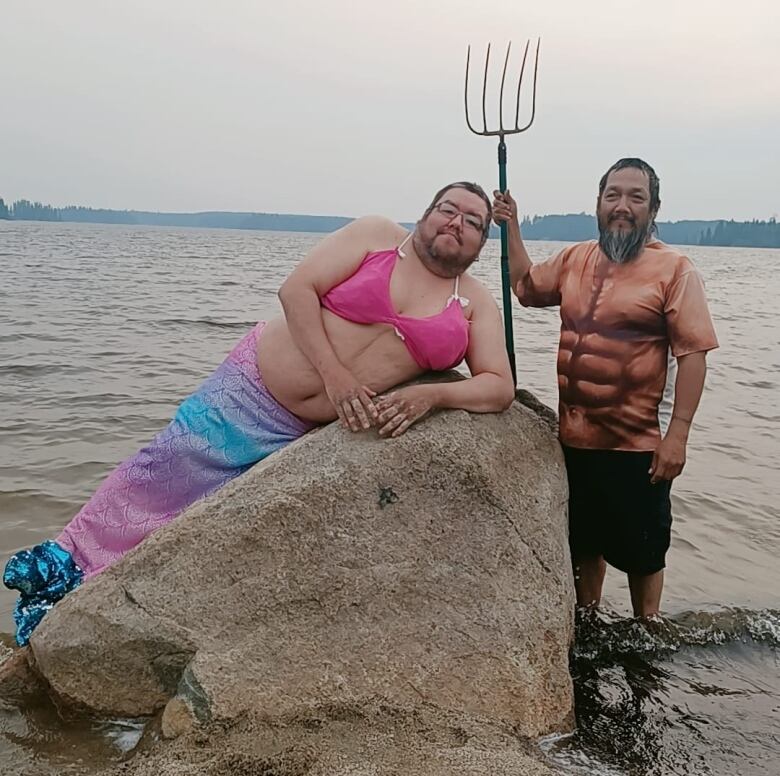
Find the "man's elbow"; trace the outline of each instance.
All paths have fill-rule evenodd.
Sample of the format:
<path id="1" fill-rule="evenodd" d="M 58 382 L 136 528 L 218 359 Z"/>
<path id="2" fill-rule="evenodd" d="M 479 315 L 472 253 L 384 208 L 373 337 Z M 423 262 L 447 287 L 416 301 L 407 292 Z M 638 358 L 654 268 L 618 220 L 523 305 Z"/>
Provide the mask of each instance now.
<path id="1" fill-rule="evenodd" d="M 301 285 L 293 280 L 293 279 L 289 278 L 284 281 L 277 292 L 277 296 L 285 310 L 290 309 L 295 298 L 299 296 L 301 289 Z"/>
<path id="2" fill-rule="evenodd" d="M 527 307 L 531 306 L 530 294 L 525 282 L 528 275 L 525 275 L 514 283 L 512 287 L 513 294 L 522 307 Z"/>
<path id="3" fill-rule="evenodd" d="M 277 291 L 277 296 L 281 303 L 283 307 L 284 307 L 289 298 L 290 292 L 288 281 L 284 281 Z"/>
<path id="4" fill-rule="evenodd" d="M 499 412 L 508 410 L 515 398 L 515 389 L 511 377 L 501 379 L 500 385 L 496 389 L 493 402 L 495 409 L 492 411 Z"/>

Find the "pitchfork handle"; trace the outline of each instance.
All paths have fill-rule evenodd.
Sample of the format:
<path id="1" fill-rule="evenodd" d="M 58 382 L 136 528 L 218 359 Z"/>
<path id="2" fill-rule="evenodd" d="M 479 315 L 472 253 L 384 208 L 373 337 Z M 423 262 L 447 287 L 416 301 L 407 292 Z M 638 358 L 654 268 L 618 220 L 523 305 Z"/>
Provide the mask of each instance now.
<path id="1" fill-rule="evenodd" d="M 501 263 L 502 297 L 506 347 L 511 369 L 514 385 L 517 386 L 516 364 L 513 335 L 512 308 L 508 252 L 508 235 L 506 222 L 502 222 L 500 226 L 501 248 Z M 502 194 L 507 190 L 506 173 L 507 153 L 503 135 L 499 136 L 498 154 L 499 176 L 499 188 Z"/>

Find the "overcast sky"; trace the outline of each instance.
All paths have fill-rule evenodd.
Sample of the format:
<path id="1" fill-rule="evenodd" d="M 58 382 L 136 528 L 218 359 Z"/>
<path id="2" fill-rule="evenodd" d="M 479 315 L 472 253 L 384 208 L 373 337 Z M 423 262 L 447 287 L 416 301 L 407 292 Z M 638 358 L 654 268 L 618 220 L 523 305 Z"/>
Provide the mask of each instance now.
<path id="1" fill-rule="evenodd" d="M 6 201 L 23 197 L 51 203 L 171 211 L 230 210 L 347 215 L 379 212 L 400 220 L 415 220 L 434 190 L 451 179 L 472 179 L 492 188 L 497 178 L 496 142 L 467 132 L 462 111 L 466 44 L 473 43 L 481 57 L 489 40 L 501 50 L 511 38 L 516 47 L 528 37 L 542 35 L 537 120 L 528 132 L 508 139 L 510 186 L 527 214 L 593 211 L 598 177 L 617 157 L 639 155 L 652 164 L 661 178 L 662 220 L 693 218 L 765 218 L 780 213 L 780 5 L 776 0 L 605 0 L 471 1 L 395 0 L 165 0 L 34 2 L 0 0 L 0 194 Z"/>

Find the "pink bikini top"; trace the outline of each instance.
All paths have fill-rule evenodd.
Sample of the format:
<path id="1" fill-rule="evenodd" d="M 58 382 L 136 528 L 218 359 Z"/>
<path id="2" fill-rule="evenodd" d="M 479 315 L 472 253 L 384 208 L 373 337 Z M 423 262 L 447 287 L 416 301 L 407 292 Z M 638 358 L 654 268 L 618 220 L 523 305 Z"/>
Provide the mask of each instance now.
<path id="1" fill-rule="evenodd" d="M 368 253 L 358 268 L 351 276 L 328 291 L 321 299 L 322 306 L 344 319 L 358 323 L 385 323 L 391 325 L 402 340 L 415 362 L 424 370 L 442 371 L 455 366 L 464 358 L 469 343 L 469 323 L 462 310 L 470 301 L 458 295 L 459 277 L 455 279 L 453 294 L 448 298 L 444 310 L 437 314 L 423 318 L 416 318 L 400 315 L 394 310 L 390 295 L 390 279 L 398 257 L 405 257 L 402 248 L 411 235 L 407 236 L 397 249 Z"/>

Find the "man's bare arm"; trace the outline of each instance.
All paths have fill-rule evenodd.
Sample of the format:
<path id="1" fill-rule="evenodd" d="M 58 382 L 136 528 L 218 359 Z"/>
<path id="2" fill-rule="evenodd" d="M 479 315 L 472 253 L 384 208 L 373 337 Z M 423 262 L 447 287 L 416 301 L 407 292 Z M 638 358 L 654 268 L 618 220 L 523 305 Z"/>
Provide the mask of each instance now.
<path id="1" fill-rule="evenodd" d="M 660 480 L 672 480 L 682 472 L 686 459 L 686 448 L 692 422 L 702 396 L 706 373 L 706 353 L 702 351 L 682 356 L 677 359 L 678 371 L 675 386 L 675 394 L 672 417 L 667 433 L 655 452 L 650 470 L 651 481 L 655 483 Z"/>
<path id="2" fill-rule="evenodd" d="M 466 359 L 472 376 L 463 380 L 414 385 L 392 391 L 378 400 L 380 435 L 396 437 L 403 433 L 414 423 L 436 408 L 451 408 L 483 413 L 499 412 L 509 408 L 514 398 L 514 385 L 504 343 L 502 318 L 495 301 L 487 290 L 480 286 L 471 294 L 473 309 L 470 325 L 470 336 Z"/>
<path id="3" fill-rule="evenodd" d="M 494 219 L 499 226 L 503 221 L 507 223 L 509 268 L 511 286 L 516 295 L 518 294 L 518 285 L 526 276 L 530 270 L 532 263 L 524 244 L 521 233 L 518 216 L 517 205 L 509 191 L 502 193 L 494 190 L 494 201 L 493 205 Z"/>
<path id="4" fill-rule="evenodd" d="M 295 343 L 321 376 L 326 392 L 343 424 L 355 431 L 373 424 L 377 415 L 372 399 L 374 393 L 369 387 L 360 384 L 338 358 L 325 332 L 320 299 L 328 291 L 354 273 L 373 242 L 387 233 L 390 241 L 396 235 L 390 231 L 396 228 L 390 221 L 377 217 L 365 217 L 351 223 L 320 241 L 288 277 L 278 291 L 291 335 Z"/>

